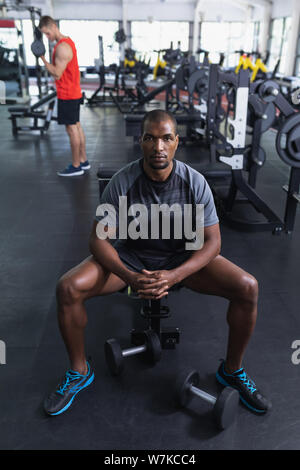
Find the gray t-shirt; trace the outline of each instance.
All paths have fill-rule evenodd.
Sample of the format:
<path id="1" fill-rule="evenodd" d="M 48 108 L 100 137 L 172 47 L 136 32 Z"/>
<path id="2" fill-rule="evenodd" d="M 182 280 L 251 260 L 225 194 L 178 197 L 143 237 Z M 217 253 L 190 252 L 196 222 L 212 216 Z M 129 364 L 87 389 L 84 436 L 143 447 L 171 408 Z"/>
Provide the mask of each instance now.
<path id="1" fill-rule="evenodd" d="M 167 180 L 160 182 L 151 180 L 143 169 L 143 157 L 128 164 L 114 175 L 103 192 L 99 204 L 109 204 L 113 206 L 116 214 L 117 239 L 116 244 L 126 247 L 134 252 L 142 259 L 154 259 L 161 261 L 175 254 L 186 251 L 186 242 L 193 239 L 185 237 L 184 221 L 185 207 L 191 208 L 193 231 L 196 226 L 196 205 L 202 204 L 204 210 L 202 223 L 204 227 L 219 223 L 211 190 L 204 176 L 183 162 L 173 159 L 173 168 Z M 127 234 L 126 239 L 121 233 L 121 222 L 123 235 L 125 225 L 128 229 L 138 214 L 146 218 L 146 230 L 141 229 L 138 239 L 133 239 Z M 166 204 L 170 209 L 173 204 L 178 210 L 175 223 L 173 210 L 167 212 L 166 218 L 151 209 Z M 134 212 L 140 208 L 135 205 L 132 217 L 128 213 L 128 209 L 134 204 L 143 204 L 142 212 Z M 170 222 L 170 228 L 167 232 L 162 232 L 164 218 Z M 120 212 L 120 196 L 127 196 L 121 199 L 126 203 Z M 178 224 L 179 219 L 181 224 L 181 235 L 178 239 Z M 102 221 L 105 216 L 96 215 L 96 221 Z M 150 230 L 158 223 L 158 233 Z"/>

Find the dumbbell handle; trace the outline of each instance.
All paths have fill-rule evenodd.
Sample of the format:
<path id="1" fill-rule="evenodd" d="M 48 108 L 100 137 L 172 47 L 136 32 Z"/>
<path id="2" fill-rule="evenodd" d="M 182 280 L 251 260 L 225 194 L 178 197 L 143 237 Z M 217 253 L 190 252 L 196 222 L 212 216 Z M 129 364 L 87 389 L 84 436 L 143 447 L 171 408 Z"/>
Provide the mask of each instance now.
<path id="1" fill-rule="evenodd" d="M 216 398 L 200 389 L 192 385 L 190 385 L 190 391 L 194 394 L 198 396 L 208 402 L 209 402 L 214 405 L 216 402 L 217 401 Z"/>
<path id="2" fill-rule="evenodd" d="M 137 354 L 146 351 L 146 346 L 144 343 L 144 345 L 133 347 L 126 349 L 125 348 L 122 352 L 122 356 L 125 357 Z"/>

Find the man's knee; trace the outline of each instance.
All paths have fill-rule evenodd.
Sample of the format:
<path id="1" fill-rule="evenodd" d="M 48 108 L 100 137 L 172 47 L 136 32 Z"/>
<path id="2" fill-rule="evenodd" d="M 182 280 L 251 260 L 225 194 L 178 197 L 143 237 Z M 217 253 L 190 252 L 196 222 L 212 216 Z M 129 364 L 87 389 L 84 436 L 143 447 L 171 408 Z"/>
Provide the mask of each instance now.
<path id="1" fill-rule="evenodd" d="M 63 275 L 60 279 L 57 284 L 56 289 L 56 294 L 57 300 L 59 304 L 72 304 L 81 299 L 82 295 L 75 277 Z"/>
<path id="2" fill-rule="evenodd" d="M 251 303 L 256 304 L 258 299 L 258 282 L 255 277 L 247 273 L 247 274 L 242 275 L 239 281 L 238 288 L 238 296 L 243 300 Z"/>
<path id="3" fill-rule="evenodd" d="M 66 127 L 66 131 L 70 137 L 71 136 L 78 135 L 78 128 L 76 124 L 71 124 L 64 126 Z"/>

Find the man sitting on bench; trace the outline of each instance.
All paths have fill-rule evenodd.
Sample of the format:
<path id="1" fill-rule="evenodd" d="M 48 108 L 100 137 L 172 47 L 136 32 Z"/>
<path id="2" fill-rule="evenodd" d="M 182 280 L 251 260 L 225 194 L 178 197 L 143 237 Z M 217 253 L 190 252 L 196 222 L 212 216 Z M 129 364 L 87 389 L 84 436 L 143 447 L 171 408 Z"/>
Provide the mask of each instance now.
<path id="1" fill-rule="evenodd" d="M 159 109 L 146 114 L 142 123 L 141 144 L 143 158 L 130 163 L 114 175 L 102 194 L 100 208 L 105 204 L 108 216 L 98 210 L 90 240 L 91 256 L 62 276 L 57 286 L 58 320 L 62 336 L 68 352 L 71 367 L 60 386 L 44 401 L 44 410 L 51 415 L 57 415 L 69 408 L 76 394 L 94 380 L 94 373 L 86 359 L 84 335 L 87 318 L 84 301 L 92 297 L 114 293 L 129 285 L 141 298 L 159 299 L 167 295 L 170 288 L 178 284 L 203 294 L 220 296 L 229 300 L 227 315 L 229 333 L 226 360 L 222 362 L 217 372 L 217 379 L 224 385 L 239 389 L 241 400 L 252 410 L 262 414 L 271 408 L 271 404 L 259 391 L 242 366 L 245 351 L 255 326 L 257 315 L 258 285 L 254 277 L 220 255 L 221 242 L 218 220 L 211 191 L 204 177 L 184 163 L 174 159 L 179 140 L 176 119 L 169 113 Z M 195 249 L 189 244 L 186 250 L 186 237 L 175 237 L 175 211 L 173 229 L 168 237 L 163 237 L 159 227 L 160 236 L 149 238 L 142 227 L 139 235 L 125 238 L 124 233 L 136 234 L 136 219 L 131 220 L 131 210 L 139 211 L 151 228 L 151 233 L 160 217 L 145 216 L 145 210 L 157 204 L 176 208 L 193 207 L 204 207 L 203 246 Z M 105 239 L 105 232 L 111 239 L 114 235 L 114 230 L 120 234 L 116 241 Z M 193 214 L 193 222 L 198 221 Z M 182 226 L 185 221 L 181 219 Z"/>

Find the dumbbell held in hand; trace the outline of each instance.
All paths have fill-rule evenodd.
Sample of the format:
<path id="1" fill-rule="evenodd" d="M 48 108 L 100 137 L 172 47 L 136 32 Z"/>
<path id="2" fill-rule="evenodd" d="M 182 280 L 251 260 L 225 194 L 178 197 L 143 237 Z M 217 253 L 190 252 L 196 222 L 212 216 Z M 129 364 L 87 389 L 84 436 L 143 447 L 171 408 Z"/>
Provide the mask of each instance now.
<path id="1" fill-rule="evenodd" d="M 201 381 L 198 371 L 193 371 L 187 375 L 181 377 L 177 380 L 176 391 L 178 400 L 181 406 L 186 406 L 191 400 L 195 396 L 199 397 L 212 405 L 213 405 L 213 413 L 218 427 L 223 430 L 230 426 L 234 422 L 238 408 L 239 398 L 239 391 L 229 387 L 224 388 L 220 395 L 216 398 L 199 388 L 198 386 Z"/>
<path id="2" fill-rule="evenodd" d="M 38 58 L 44 55 L 45 55 L 46 50 L 43 41 L 40 39 L 35 39 L 31 45 L 31 50 L 34 55 Z"/>

